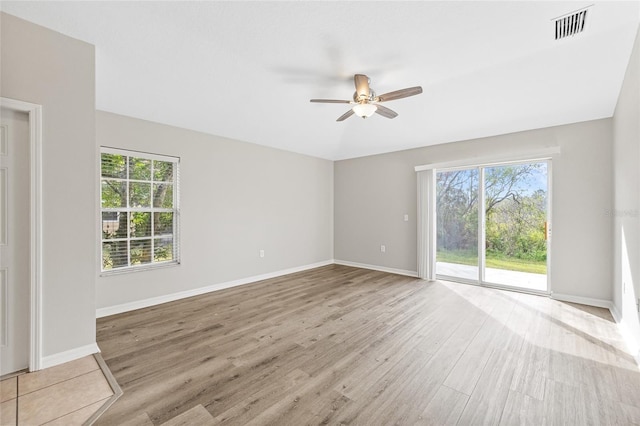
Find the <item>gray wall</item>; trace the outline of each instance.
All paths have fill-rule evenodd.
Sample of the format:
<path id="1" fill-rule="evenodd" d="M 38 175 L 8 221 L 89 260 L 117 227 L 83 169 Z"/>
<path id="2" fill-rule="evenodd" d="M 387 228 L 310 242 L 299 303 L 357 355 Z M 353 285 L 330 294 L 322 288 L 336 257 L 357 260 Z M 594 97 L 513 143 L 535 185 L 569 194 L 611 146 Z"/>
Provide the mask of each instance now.
<path id="1" fill-rule="evenodd" d="M 90 45 L 3 13 L 0 15 L 1 37 L 1 96 L 42 105 L 43 123 L 43 280 L 42 311 L 43 333 L 43 356 L 48 356 L 90 345 L 95 344 L 95 326 L 96 202 L 95 96 L 94 46 Z"/>
<path id="2" fill-rule="evenodd" d="M 98 111 L 96 115 L 96 132 L 98 145 L 180 157 L 181 252 L 182 262 L 179 266 L 141 272 L 99 277 L 97 281 L 97 308 L 105 308 L 254 276 L 332 260 L 333 256 L 333 163 L 329 161 L 114 114 Z M 259 258 L 259 249 L 265 249 L 265 258 Z M 96 215 L 93 229 L 98 229 Z"/>
<path id="3" fill-rule="evenodd" d="M 615 207 L 612 211 L 614 226 L 614 242 L 613 297 L 614 303 L 623 324 L 634 343 L 640 363 L 640 325 L 635 301 L 640 297 L 640 143 L 640 31 L 638 32 L 613 119 L 614 147 L 613 151 L 614 171 L 614 194 Z"/>
<path id="4" fill-rule="evenodd" d="M 612 245 L 610 211 L 612 204 L 612 119 L 600 120 L 474 140 L 446 144 L 336 162 L 334 168 L 335 214 L 334 218 L 335 258 L 339 260 L 416 272 L 416 178 L 414 167 L 418 165 L 484 157 L 497 153 L 504 155 L 543 149 L 558 145 L 562 152 L 553 162 L 553 207 L 552 211 L 553 235 L 551 263 L 552 290 L 557 293 L 609 301 L 611 296 Z M 380 244 L 386 244 L 386 253 L 380 253 Z M 404 213 L 409 213 L 409 222 L 402 221 Z"/>

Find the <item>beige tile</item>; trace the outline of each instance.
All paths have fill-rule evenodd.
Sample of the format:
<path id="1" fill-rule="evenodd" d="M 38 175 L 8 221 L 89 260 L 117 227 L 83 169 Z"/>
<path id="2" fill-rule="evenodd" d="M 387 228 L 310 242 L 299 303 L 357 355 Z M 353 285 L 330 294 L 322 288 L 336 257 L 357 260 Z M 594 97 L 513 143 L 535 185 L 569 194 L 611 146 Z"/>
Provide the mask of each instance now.
<path id="1" fill-rule="evenodd" d="M 107 400 L 108 398 L 102 400 L 85 407 L 63 416 L 56 419 L 50 422 L 45 423 L 45 425 L 50 426 L 58 426 L 81 425 L 85 423 L 94 413 L 98 411 Z"/>
<path id="2" fill-rule="evenodd" d="M 212 425 L 220 423 L 213 418 L 211 414 L 202 405 L 198 405 L 173 418 L 162 424 L 162 426 L 178 426 L 201 425 Z"/>
<path id="3" fill-rule="evenodd" d="M 24 374 L 18 377 L 19 383 L 19 395 L 23 395 L 46 387 L 87 373 L 99 369 L 99 367 L 92 354 L 80 359 L 42 370 L 36 372 Z"/>
<path id="4" fill-rule="evenodd" d="M 7 425 L 16 425 L 16 412 L 17 404 L 15 399 L 0 403 L 0 425 L 4 426 Z"/>
<path id="5" fill-rule="evenodd" d="M 113 393 L 101 370 L 97 370 L 39 390 L 19 397 L 18 407 L 20 412 L 19 425 L 43 424 L 102 400 L 112 395 Z"/>
<path id="6" fill-rule="evenodd" d="M 4 380 L 0 382 L 0 402 L 4 402 L 8 400 L 16 398 L 17 394 L 17 377 L 12 377 L 12 378 Z"/>

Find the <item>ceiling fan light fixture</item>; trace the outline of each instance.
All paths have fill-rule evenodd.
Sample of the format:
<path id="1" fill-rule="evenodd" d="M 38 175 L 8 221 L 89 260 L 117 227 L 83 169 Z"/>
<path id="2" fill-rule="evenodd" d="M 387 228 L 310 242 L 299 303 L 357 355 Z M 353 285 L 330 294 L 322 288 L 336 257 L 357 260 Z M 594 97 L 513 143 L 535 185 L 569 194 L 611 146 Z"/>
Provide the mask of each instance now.
<path id="1" fill-rule="evenodd" d="M 417 95 L 422 93 L 422 87 L 417 86 L 389 92 L 379 96 L 372 90 L 369 84 L 370 80 L 366 75 L 360 74 L 354 74 L 354 81 L 356 89 L 353 95 L 353 101 L 330 99 L 311 99 L 310 102 L 325 103 L 343 103 L 355 105 L 349 110 L 348 110 L 335 121 L 341 122 L 354 115 L 365 118 L 377 113 L 385 118 L 392 119 L 398 116 L 396 112 L 378 103 L 405 98 L 411 96 Z"/>
<path id="2" fill-rule="evenodd" d="M 369 117 L 375 113 L 377 109 L 377 106 L 373 104 L 367 103 L 359 103 L 352 108 L 355 114 L 359 116 L 360 117 L 365 118 Z"/>

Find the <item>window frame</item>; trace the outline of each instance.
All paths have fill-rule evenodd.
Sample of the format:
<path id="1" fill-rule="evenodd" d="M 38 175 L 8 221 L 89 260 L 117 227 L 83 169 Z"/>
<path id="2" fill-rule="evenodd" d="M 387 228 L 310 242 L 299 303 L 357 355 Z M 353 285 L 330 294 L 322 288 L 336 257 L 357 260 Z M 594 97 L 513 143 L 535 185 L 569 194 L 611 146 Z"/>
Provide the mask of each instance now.
<path id="1" fill-rule="evenodd" d="M 99 150 L 98 163 L 98 198 L 99 206 L 98 210 L 99 260 L 99 266 L 100 276 L 105 276 L 177 266 L 181 263 L 180 254 L 180 178 L 180 157 L 101 146 Z M 173 213 L 172 246 L 172 259 L 165 261 L 154 261 L 155 247 L 156 237 L 152 219 L 156 213 Z M 173 164 L 173 174 L 171 183 L 173 187 L 173 199 L 172 208 L 154 207 L 153 192 L 156 183 L 170 183 L 166 181 L 154 181 L 153 160 L 158 161 L 169 162 Z M 127 265 L 116 268 L 105 269 L 103 256 L 104 242 L 127 241 Z M 103 201 L 102 184 L 105 179 L 125 183 L 126 191 L 126 207 L 103 207 Z M 103 231 L 103 213 L 127 214 L 127 238 L 104 238 Z M 102 158 L 103 154 L 121 155 L 126 157 L 125 166 L 126 178 L 104 177 L 102 173 Z M 149 207 L 139 207 L 131 206 L 130 191 L 130 183 L 148 183 L 151 187 Z M 151 245 L 151 263 L 131 264 L 131 241 L 141 241 L 150 239 Z M 150 235 L 141 237 L 132 236 L 130 228 L 131 213 L 150 213 Z M 130 177 L 129 157 L 144 160 L 151 160 L 150 180 L 134 179 Z"/>

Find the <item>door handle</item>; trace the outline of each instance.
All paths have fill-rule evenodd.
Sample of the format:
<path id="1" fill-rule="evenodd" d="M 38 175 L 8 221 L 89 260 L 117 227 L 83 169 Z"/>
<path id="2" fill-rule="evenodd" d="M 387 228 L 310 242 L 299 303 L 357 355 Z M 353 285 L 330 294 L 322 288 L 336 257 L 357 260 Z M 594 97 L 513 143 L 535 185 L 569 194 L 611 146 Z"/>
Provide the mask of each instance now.
<path id="1" fill-rule="evenodd" d="M 546 220 L 544 223 L 544 238 L 546 242 L 548 240 L 549 230 L 548 222 Z"/>

